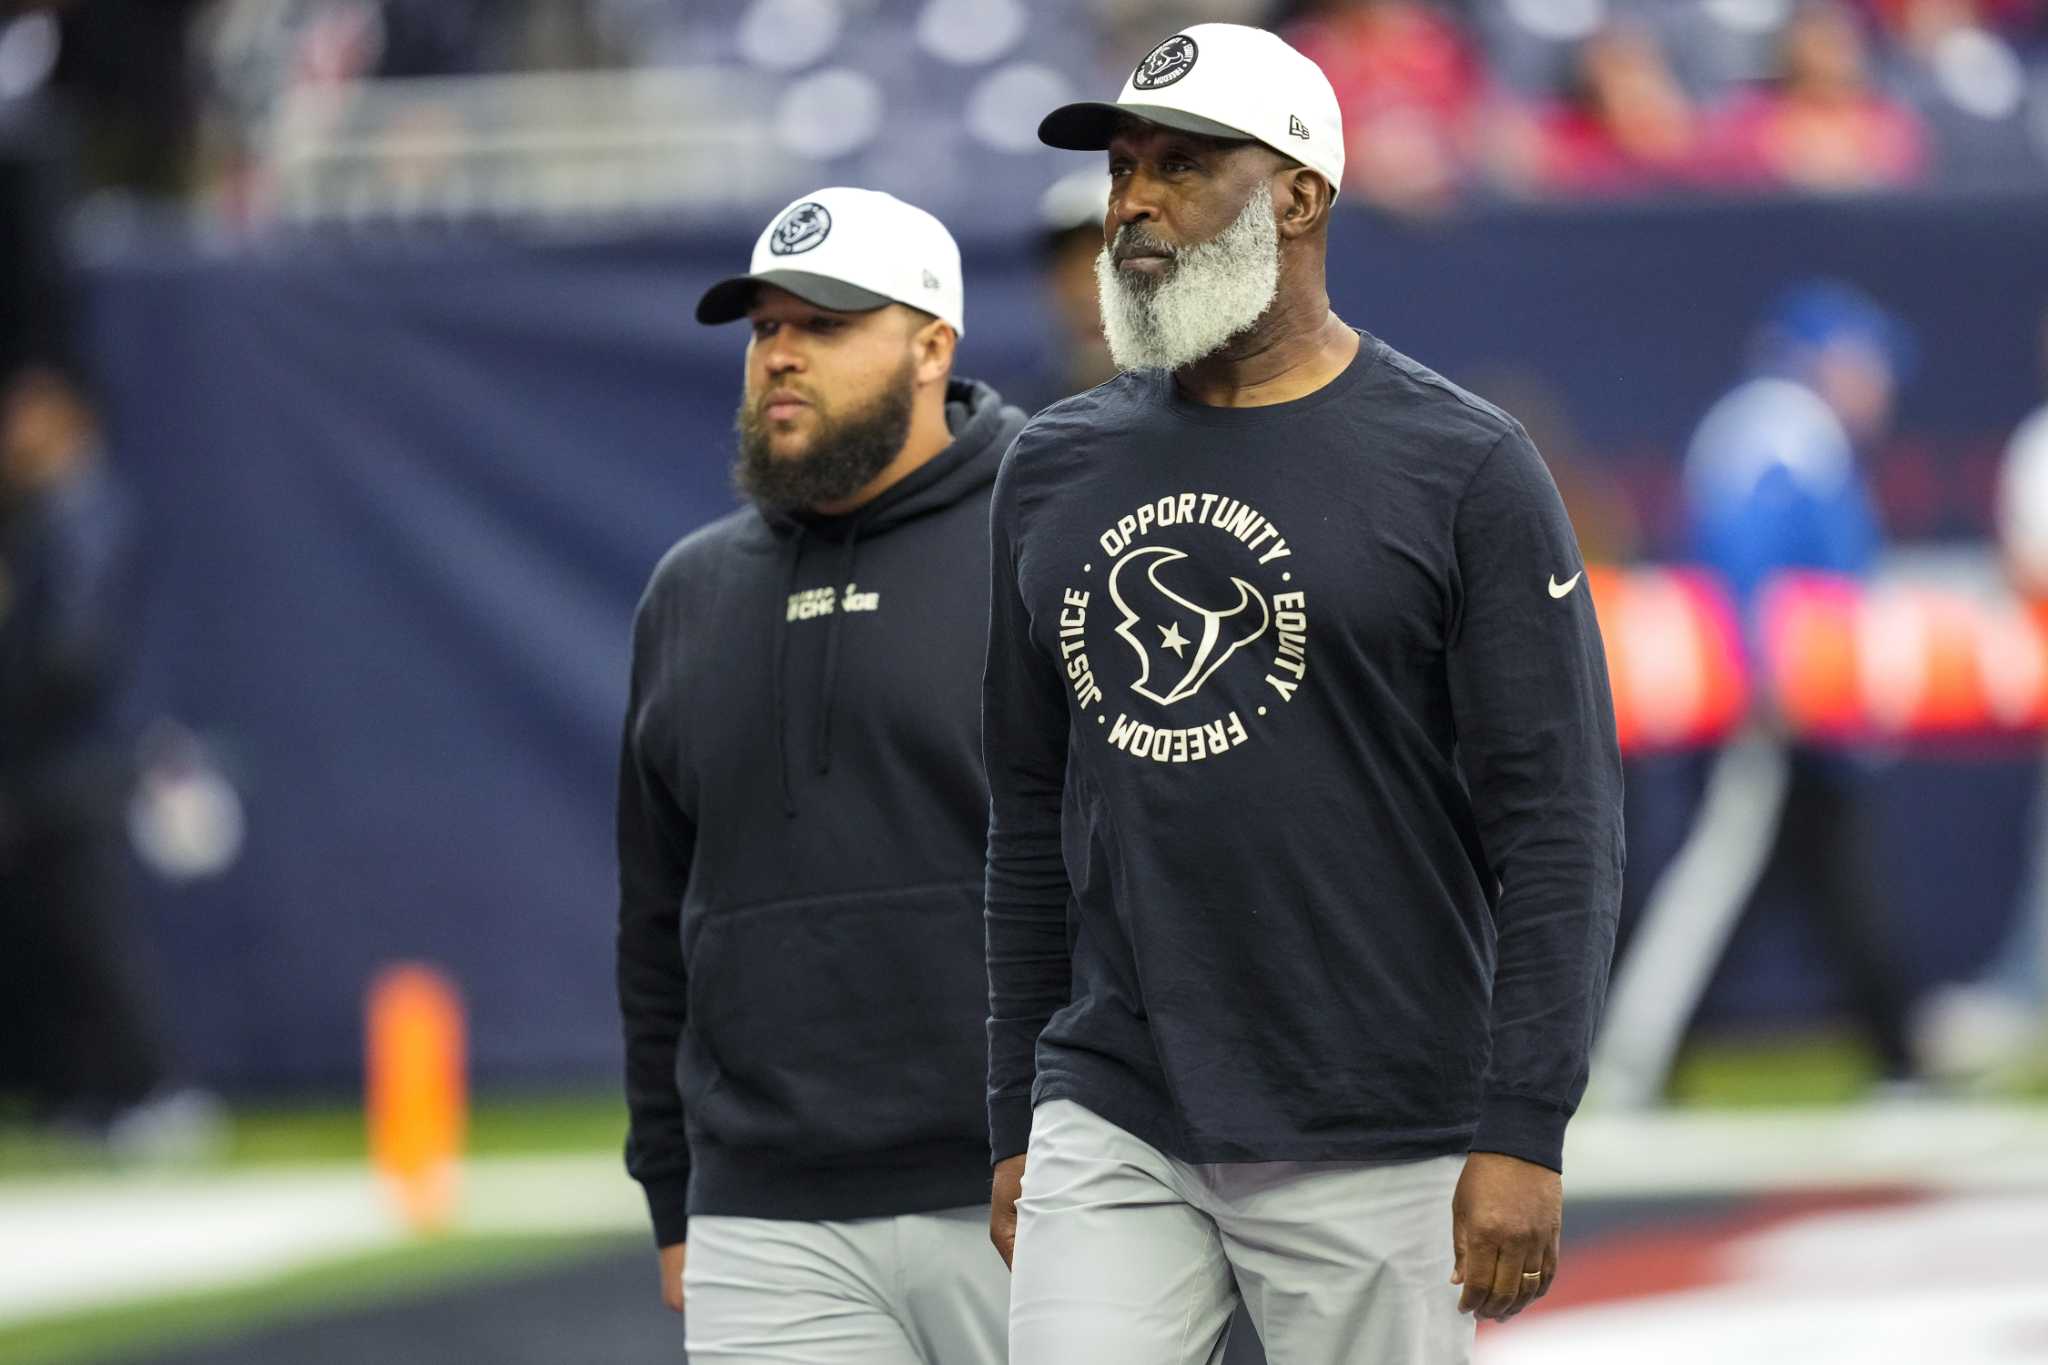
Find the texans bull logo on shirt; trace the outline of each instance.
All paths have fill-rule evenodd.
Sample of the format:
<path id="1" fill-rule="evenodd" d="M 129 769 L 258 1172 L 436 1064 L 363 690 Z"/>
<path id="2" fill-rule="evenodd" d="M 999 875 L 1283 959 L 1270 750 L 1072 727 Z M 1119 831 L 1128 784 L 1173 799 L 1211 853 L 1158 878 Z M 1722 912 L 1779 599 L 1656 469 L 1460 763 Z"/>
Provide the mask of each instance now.
<path id="1" fill-rule="evenodd" d="M 1187 559 L 1187 553 L 1165 546 L 1150 546 L 1124 554 L 1116 563 L 1109 580 L 1110 596 L 1124 617 L 1114 630 L 1136 651 L 1140 671 L 1130 690 L 1165 706 L 1191 696 L 1236 651 L 1263 636 L 1271 613 L 1263 593 L 1241 578 L 1230 578 L 1238 590 L 1237 600 L 1224 610 L 1206 607 L 1178 593 L 1160 581 L 1159 572 L 1166 564 Z M 1175 656 L 1163 662 L 1158 683 L 1154 685 L 1152 643 Z M 1155 628 L 1159 638 L 1148 644 L 1148 637 Z"/>
<path id="2" fill-rule="evenodd" d="M 1058 633 L 1062 664 L 1077 710 L 1093 719 L 1106 743 L 1126 754 L 1160 763 L 1202 760 L 1248 741 L 1274 706 L 1291 702 L 1307 675 L 1308 592 L 1294 585 L 1290 547 L 1275 525 L 1247 502 L 1213 492 L 1185 492 L 1163 496 L 1119 518 L 1096 538 L 1105 560 L 1080 565 L 1079 584 L 1064 591 Z"/>

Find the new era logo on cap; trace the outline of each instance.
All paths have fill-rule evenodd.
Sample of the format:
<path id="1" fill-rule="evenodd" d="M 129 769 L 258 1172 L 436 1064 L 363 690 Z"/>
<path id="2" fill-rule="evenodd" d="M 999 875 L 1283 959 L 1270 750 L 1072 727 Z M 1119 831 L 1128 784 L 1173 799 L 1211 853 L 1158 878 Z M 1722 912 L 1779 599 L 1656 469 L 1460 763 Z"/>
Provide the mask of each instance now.
<path id="1" fill-rule="evenodd" d="M 700 299 L 696 315 L 702 323 L 723 323 L 745 316 L 763 286 L 782 289 L 821 308 L 847 312 L 870 311 L 895 301 L 934 315 L 964 334 L 964 295 L 959 250 L 949 231 L 932 214 L 879 191 L 833 186 L 808 195 L 783 208 L 757 240 L 748 274 L 719 281 Z"/>
<path id="2" fill-rule="evenodd" d="M 1160 42 L 1138 63 L 1116 101 L 1071 104 L 1051 112 L 1040 125 L 1039 138 L 1050 146 L 1076 150 L 1105 150 L 1120 121 L 1130 117 L 1212 137 L 1259 141 L 1323 175 L 1334 190 L 1340 186 L 1345 158 L 1341 116 L 1333 88 L 1319 66 L 1273 33 L 1247 25 L 1197 24 Z"/>

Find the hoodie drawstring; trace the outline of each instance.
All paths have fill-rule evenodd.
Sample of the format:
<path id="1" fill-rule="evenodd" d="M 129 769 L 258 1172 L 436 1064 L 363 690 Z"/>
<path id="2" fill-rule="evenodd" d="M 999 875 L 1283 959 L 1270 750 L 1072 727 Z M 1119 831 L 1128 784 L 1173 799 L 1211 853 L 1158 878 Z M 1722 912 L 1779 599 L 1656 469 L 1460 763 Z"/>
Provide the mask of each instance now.
<path id="1" fill-rule="evenodd" d="M 777 747 L 778 773 L 785 816 L 793 818 L 796 812 L 789 770 L 784 675 L 787 655 L 791 604 L 795 594 L 804 538 L 804 528 L 799 524 L 793 529 L 781 605 L 785 614 L 778 619 L 775 637 L 772 673 L 773 719 Z"/>
<path id="2" fill-rule="evenodd" d="M 816 743 L 815 770 L 820 776 L 829 773 L 831 762 L 831 732 L 841 636 L 841 623 L 847 596 L 855 581 L 859 523 L 848 527 L 839 579 L 833 590 L 838 598 L 830 617 L 820 691 L 819 720 Z"/>

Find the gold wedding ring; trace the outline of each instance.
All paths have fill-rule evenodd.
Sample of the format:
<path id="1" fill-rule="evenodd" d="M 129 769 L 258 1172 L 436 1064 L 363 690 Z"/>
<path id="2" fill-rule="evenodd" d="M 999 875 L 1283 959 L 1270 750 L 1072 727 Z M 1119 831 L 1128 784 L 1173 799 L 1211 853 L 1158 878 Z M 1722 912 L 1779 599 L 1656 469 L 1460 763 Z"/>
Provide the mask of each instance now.
<path id="1" fill-rule="evenodd" d="M 1540 1281 L 1542 1277 L 1541 1272 L 1522 1272 L 1520 1277 L 1524 1280 L 1535 1280 Z"/>

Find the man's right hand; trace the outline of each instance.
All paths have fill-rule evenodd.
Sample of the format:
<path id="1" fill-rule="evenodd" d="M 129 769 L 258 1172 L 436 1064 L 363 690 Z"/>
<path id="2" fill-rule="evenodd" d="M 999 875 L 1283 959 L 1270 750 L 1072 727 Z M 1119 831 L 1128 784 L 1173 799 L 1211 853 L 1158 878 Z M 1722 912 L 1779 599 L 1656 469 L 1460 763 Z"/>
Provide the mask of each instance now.
<path id="1" fill-rule="evenodd" d="M 684 1294 L 683 1281 L 687 1243 L 679 1242 L 659 1249 L 662 1300 L 665 1306 L 673 1312 L 680 1313 L 684 1311 Z"/>
<path id="2" fill-rule="evenodd" d="M 997 1163 L 993 1170 L 990 1234 L 992 1242 L 1007 1266 L 1012 1265 L 1018 1219 L 1016 1206 L 1021 1193 L 1021 1187 L 1027 1156 L 1020 1154 Z"/>

